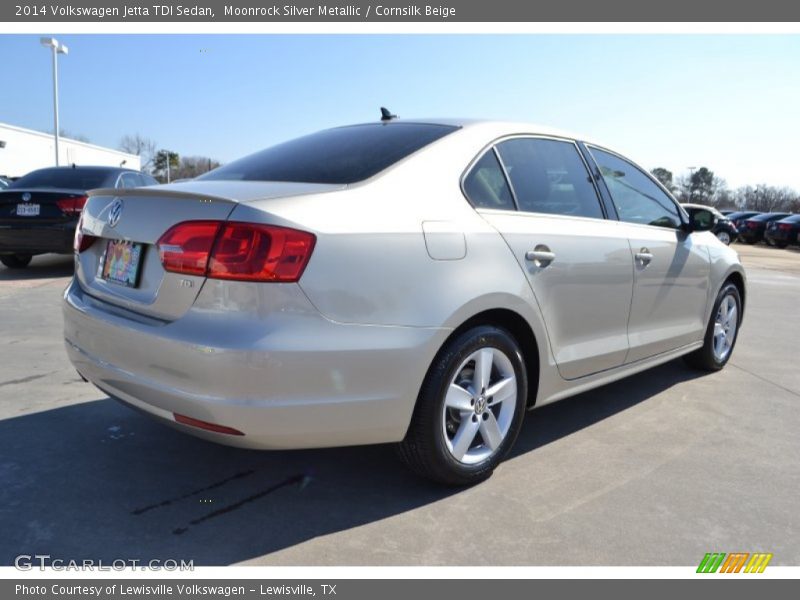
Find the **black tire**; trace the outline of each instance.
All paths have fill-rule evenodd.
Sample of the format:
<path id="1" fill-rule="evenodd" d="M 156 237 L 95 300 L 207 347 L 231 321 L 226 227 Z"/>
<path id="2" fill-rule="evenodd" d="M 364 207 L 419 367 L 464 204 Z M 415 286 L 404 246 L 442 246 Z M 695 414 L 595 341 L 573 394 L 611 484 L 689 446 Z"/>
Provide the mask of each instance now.
<path id="1" fill-rule="evenodd" d="M 0 255 L 0 262 L 9 269 L 21 269 L 27 267 L 30 263 L 32 259 L 32 255 L 26 254 L 17 254 L 13 255 Z"/>
<path id="2" fill-rule="evenodd" d="M 434 359 L 421 388 L 406 438 L 397 446 L 398 456 L 414 472 L 423 477 L 445 485 L 458 486 L 471 485 L 487 479 L 513 446 L 521 428 L 527 405 L 528 381 L 522 352 L 514 337 L 504 329 L 484 325 L 467 330 L 448 342 Z M 446 393 L 461 366 L 470 356 L 482 348 L 499 349 L 509 361 L 513 369 L 517 384 L 516 397 L 513 401 L 514 411 L 508 430 L 502 441 L 490 456 L 474 464 L 466 464 L 457 460 L 448 448 L 445 430 L 444 404 Z"/>
<path id="3" fill-rule="evenodd" d="M 717 297 L 709 319 L 703 345 L 700 349 L 684 356 L 685 362 L 690 366 L 697 369 L 711 372 L 721 370 L 731 357 L 737 340 L 742 318 L 742 303 L 739 290 L 733 283 L 727 282 L 722 287 Z M 729 295 L 733 297 L 736 303 L 737 313 L 737 319 L 736 328 L 731 346 L 725 357 L 721 360 L 715 355 L 714 348 L 715 319 L 722 301 Z"/>
<path id="4" fill-rule="evenodd" d="M 756 244 L 758 240 L 751 238 L 740 238 L 740 242 L 741 241 L 746 244 L 751 245 Z"/>
<path id="5" fill-rule="evenodd" d="M 786 242 L 779 242 L 778 241 L 774 242 L 774 244 L 777 248 L 781 249 L 785 249 L 788 245 L 788 243 Z"/>

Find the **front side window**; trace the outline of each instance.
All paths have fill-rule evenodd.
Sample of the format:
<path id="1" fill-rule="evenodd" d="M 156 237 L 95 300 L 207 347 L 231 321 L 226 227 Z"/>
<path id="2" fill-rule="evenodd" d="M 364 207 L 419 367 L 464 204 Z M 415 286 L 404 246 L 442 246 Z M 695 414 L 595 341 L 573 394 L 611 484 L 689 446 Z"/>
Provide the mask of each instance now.
<path id="1" fill-rule="evenodd" d="M 671 198 L 651 179 L 637 167 L 615 155 L 593 147 L 590 152 L 597 162 L 604 181 L 607 186 L 621 221 L 633 223 L 678 229 L 682 225 L 678 208 Z"/>
<path id="2" fill-rule="evenodd" d="M 464 180 L 464 191 L 467 197 L 475 208 L 483 208 L 509 210 L 515 210 L 513 199 L 504 174 L 493 150 L 488 150 L 473 167 Z"/>
<path id="3" fill-rule="evenodd" d="M 603 218 L 600 202 L 588 171 L 573 142 L 536 138 L 516 138 L 499 143 L 497 147 L 500 157 L 507 171 L 520 211 L 555 214 L 580 217 Z"/>

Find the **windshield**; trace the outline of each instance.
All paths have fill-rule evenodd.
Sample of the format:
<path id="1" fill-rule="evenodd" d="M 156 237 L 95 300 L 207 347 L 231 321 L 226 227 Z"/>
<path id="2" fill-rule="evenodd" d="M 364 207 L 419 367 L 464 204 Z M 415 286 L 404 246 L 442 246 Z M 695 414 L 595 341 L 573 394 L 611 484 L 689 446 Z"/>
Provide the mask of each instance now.
<path id="1" fill-rule="evenodd" d="M 117 176 L 117 172 L 99 168 L 75 168 L 66 167 L 62 168 L 54 168 L 42 169 L 31 172 L 11 184 L 8 189 L 36 188 L 41 189 L 62 189 L 87 190 L 104 187 L 113 187 Z"/>
<path id="2" fill-rule="evenodd" d="M 280 144 L 261 151 L 214 170 L 200 177 L 201 180 L 236 180 L 281 181 L 327 184 L 347 184 L 367 179 L 416 151 L 454 131 L 458 127 L 434 124 L 392 122 L 358 125 L 326 130 Z"/>

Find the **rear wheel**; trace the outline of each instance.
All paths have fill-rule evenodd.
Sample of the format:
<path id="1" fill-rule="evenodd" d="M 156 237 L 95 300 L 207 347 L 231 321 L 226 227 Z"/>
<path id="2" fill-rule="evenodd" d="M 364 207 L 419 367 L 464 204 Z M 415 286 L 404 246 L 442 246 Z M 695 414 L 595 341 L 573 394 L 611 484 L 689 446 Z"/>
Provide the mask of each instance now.
<path id="1" fill-rule="evenodd" d="M 787 247 L 789 243 L 780 241 L 775 241 L 774 244 L 777 248 L 783 249 Z"/>
<path id="2" fill-rule="evenodd" d="M 715 371 L 722 369 L 728 361 L 731 355 L 737 339 L 739 326 L 741 319 L 741 298 L 738 288 L 732 283 L 726 283 L 720 291 L 716 300 L 707 329 L 703 345 L 700 349 L 685 356 L 685 360 L 689 365 L 702 370 Z"/>
<path id="3" fill-rule="evenodd" d="M 28 266 L 32 259 L 32 255 L 28 254 L 16 254 L 12 255 L 0 255 L 0 262 L 8 268 L 15 269 L 20 269 Z"/>
<path id="4" fill-rule="evenodd" d="M 406 438 L 398 446 L 399 457 L 416 473 L 429 479 L 449 485 L 469 485 L 488 478 L 513 446 L 522 424 L 527 400 L 527 377 L 521 350 L 513 337 L 503 329 L 490 326 L 480 326 L 464 332 L 446 344 L 434 361 L 423 384 Z"/>

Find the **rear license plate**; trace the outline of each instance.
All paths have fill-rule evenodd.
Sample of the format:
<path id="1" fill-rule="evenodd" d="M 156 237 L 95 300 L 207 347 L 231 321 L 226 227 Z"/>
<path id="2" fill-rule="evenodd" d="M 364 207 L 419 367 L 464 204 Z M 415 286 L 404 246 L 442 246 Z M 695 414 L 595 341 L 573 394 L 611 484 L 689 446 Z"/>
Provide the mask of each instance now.
<path id="1" fill-rule="evenodd" d="M 143 244 L 119 240 L 110 240 L 107 244 L 101 271 L 101 278 L 112 283 L 134 288 L 138 286 L 140 266 L 142 261 L 143 249 Z"/>
<path id="2" fill-rule="evenodd" d="M 25 204 L 18 204 L 16 211 L 17 216 L 39 216 L 40 212 L 40 204 Z"/>

